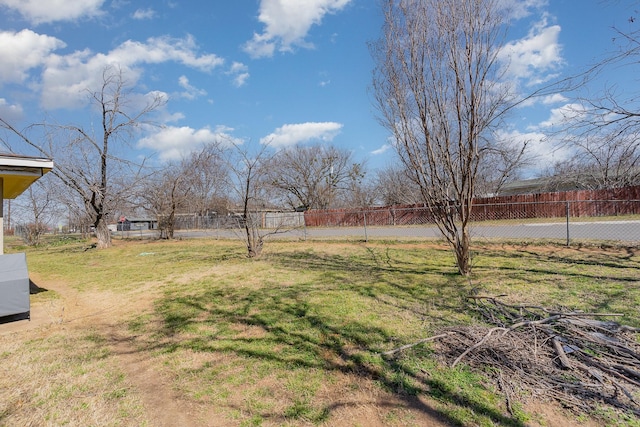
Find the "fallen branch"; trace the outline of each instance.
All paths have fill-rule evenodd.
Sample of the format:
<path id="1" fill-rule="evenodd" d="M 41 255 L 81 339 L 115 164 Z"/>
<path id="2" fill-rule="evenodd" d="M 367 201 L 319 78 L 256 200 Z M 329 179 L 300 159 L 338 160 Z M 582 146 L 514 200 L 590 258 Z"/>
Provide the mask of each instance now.
<path id="1" fill-rule="evenodd" d="M 503 327 L 494 328 L 490 329 L 487 333 L 481 340 L 471 347 L 469 348 L 456 358 L 452 364 L 452 367 L 455 367 L 460 360 L 469 353 L 484 344 L 494 332 L 501 331 L 505 332 L 509 330 Z"/>
<path id="2" fill-rule="evenodd" d="M 621 313 L 586 313 L 562 307 L 544 307 L 533 304 L 513 304 L 500 301 L 497 297 L 473 296 L 468 298 L 471 307 L 492 326 L 472 326 L 448 328 L 447 332 L 456 331 L 455 338 L 441 335 L 435 346 L 436 354 L 447 364 L 454 367 L 467 357 L 467 365 L 493 374 L 497 387 L 504 393 L 508 391 L 507 407 L 515 397 L 552 399 L 580 413 L 588 412 L 599 406 L 604 405 L 640 416 L 640 342 L 636 336 L 640 329 L 601 318 L 606 317 L 622 317 Z"/>
<path id="3" fill-rule="evenodd" d="M 442 334 L 423 339 L 411 344 L 404 345 L 395 349 L 394 349 L 380 353 L 384 356 L 390 356 L 396 353 L 413 347 L 423 343 L 439 339 L 454 334 L 454 332 L 448 332 Z"/>
<path id="4" fill-rule="evenodd" d="M 558 336 L 554 336 L 552 339 L 553 346 L 557 354 L 560 361 L 561 366 L 565 369 L 571 369 L 571 364 L 563 348 L 559 338 Z"/>

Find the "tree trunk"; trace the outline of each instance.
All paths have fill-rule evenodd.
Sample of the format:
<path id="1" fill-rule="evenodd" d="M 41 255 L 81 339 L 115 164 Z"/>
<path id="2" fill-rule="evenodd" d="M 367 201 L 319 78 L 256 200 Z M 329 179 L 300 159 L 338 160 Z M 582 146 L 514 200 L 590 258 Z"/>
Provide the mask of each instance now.
<path id="1" fill-rule="evenodd" d="M 95 224 L 95 232 L 97 239 L 97 249 L 103 249 L 108 248 L 112 246 L 111 238 L 111 234 L 107 224 L 104 218 L 99 218 Z"/>
<path id="2" fill-rule="evenodd" d="M 175 211 L 172 211 L 169 216 L 166 229 L 166 238 L 170 240 L 174 238 L 175 222 Z"/>
<path id="3" fill-rule="evenodd" d="M 460 274 L 466 276 L 470 274 L 471 270 L 470 242 L 469 234 L 466 228 L 462 230 L 462 231 L 460 236 L 456 239 L 454 250 L 456 256 L 456 260 L 458 268 Z"/>

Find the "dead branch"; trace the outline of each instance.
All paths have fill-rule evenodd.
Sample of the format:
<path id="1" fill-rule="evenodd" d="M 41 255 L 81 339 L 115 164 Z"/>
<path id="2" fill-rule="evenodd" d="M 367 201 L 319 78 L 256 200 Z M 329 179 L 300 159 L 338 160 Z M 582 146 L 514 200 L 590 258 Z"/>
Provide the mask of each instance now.
<path id="1" fill-rule="evenodd" d="M 435 345 L 437 354 L 448 364 L 455 366 L 464 358 L 469 366 L 486 371 L 486 367 L 493 368 L 488 372 L 496 372 L 494 380 L 498 389 L 507 394 L 507 406 L 511 406 L 513 399 L 541 398 L 554 400 L 577 412 L 589 412 L 603 405 L 638 416 L 640 412 L 640 342 L 637 336 L 640 329 L 601 318 L 606 317 L 620 318 L 620 313 L 586 313 L 562 307 L 545 307 L 534 304 L 513 304 L 488 296 L 474 296 L 468 298 L 471 308 L 491 326 L 460 327 L 448 328 L 446 332 L 456 331 L 455 340 L 451 335 L 441 334 Z"/>
<path id="2" fill-rule="evenodd" d="M 396 353 L 413 347 L 420 344 L 438 339 L 443 338 L 454 333 L 455 332 L 448 332 L 446 333 L 422 339 L 414 343 L 401 346 L 395 349 L 394 349 L 380 353 L 384 356 L 390 356 Z"/>
<path id="3" fill-rule="evenodd" d="M 560 341 L 559 337 L 555 336 L 552 339 L 553 346 L 555 350 L 558 355 L 561 365 L 564 369 L 571 369 L 571 364 L 564 350 Z"/>

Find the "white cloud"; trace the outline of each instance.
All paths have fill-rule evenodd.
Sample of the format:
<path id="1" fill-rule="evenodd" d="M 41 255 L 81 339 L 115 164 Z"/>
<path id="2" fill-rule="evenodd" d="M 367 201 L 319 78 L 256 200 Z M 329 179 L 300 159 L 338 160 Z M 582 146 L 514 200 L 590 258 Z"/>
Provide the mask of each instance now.
<path id="1" fill-rule="evenodd" d="M 531 129 L 547 129 L 562 125 L 577 118 L 582 115 L 584 111 L 584 107 L 577 103 L 569 103 L 557 108 L 551 109 L 549 118 Z"/>
<path id="2" fill-rule="evenodd" d="M 546 105 L 555 104 L 566 102 L 569 100 L 566 97 L 561 94 L 554 94 L 544 97 L 542 100 L 542 104 Z"/>
<path id="3" fill-rule="evenodd" d="M 394 147 L 390 144 L 384 144 L 384 145 L 377 149 L 371 152 L 372 155 L 379 155 L 383 154 L 393 148 Z"/>
<path id="4" fill-rule="evenodd" d="M 565 160 L 569 154 L 567 148 L 557 143 L 545 133 L 539 132 L 521 132 L 516 129 L 511 131 L 500 131 L 496 133 L 496 138 L 504 143 L 511 145 L 515 145 L 519 147 L 526 143 L 527 145 L 526 153 L 532 159 L 535 164 L 534 169 L 539 172 L 548 166 L 558 161 Z"/>
<path id="5" fill-rule="evenodd" d="M 293 47 L 309 47 L 313 46 L 304 39 L 312 26 L 320 23 L 326 14 L 339 12 L 353 0 L 307 0 L 303 1 L 291 0 L 261 0 L 258 20 L 266 26 L 262 34 L 255 33 L 252 39 L 245 44 L 244 49 L 248 54 L 255 58 L 272 56 L 276 50 L 283 52 L 292 51 Z"/>
<path id="6" fill-rule="evenodd" d="M 72 21 L 86 17 L 93 17 L 101 15 L 104 12 L 100 9 L 105 0 L 21 0 L 0 0 L 0 5 L 18 12 L 27 20 L 34 24 L 49 23 L 59 21 Z"/>
<path id="7" fill-rule="evenodd" d="M 128 40 L 109 53 L 108 57 L 122 64 L 153 63 L 160 63 L 170 61 L 174 61 L 190 67 L 198 69 L 202 71 L 210 71 L 214 68 L 223 64 L 224 60 L 213 54 L 197 55 L 197 46 L 193 37 L 189 35 L 184 38 L 159 37 L 149 38 L 145 43 Z"/>
<path id="8" fill-rule="evenodd" d="M 28 77 L 28 71 L 33 68 L 39 67 L 44 63 L 47 56 L 55 50 L 66 46 L 64 42 L 54 37 L 38 34 L 30 30 L 26 29 L 19 32 L 12 32 L 6 31 L 0 32 L 0 84 L 12 82 L 24 82 Z"/>
<path id="9" fill-rule="evenodd" d="M 132 19 L 141 20 L 152 19 L 155 17 L 156 13 L 153 9 L 149 8 L 147 9 L 137 9 L 132 16 L 134 18 Z"/>
<path id="10" fill-rule="evenodd" d="M 268 144 L 277 148 L 286 147 L 313 140 L 332 141 L 342 128 L 343 124 L 332 122 L 309 122 L 298 124 L 288 124 L 276 129 L 273 133 L 260 139 L 260 144 Z"/>
<path id="11" fill-rule="evenodd" d="M 145 43 L 128 40 L 106 54 L 100 53 L 95 54 L 89 50 L 77 51 L 67 55 L 50 55 L 46 61 L 46 67 L 42 76 L 42 103 L 45 108 L 73 108 L 86 104 L 86 90 L 91 90 L 97 87 L 101 82 L 102 71 L 109 66 L 116 66 L 120 68 L 130 84 L 135 84 L 142 71 L 138 66 L 151 63 L 155 64 L 173 61 L 198 70 L 207 72 L 223 64 L 224 60 L 216 55 L 210 54 L 198 55 L 196 43 L 190 35 L 183 39 L 175 39 L 167 37 L 150 38 Z"/>
<path id="12" fill-rule="evenodd" d="M 233 76 L 233 82 L 236 87 L 241 87 L 245 85 L 247 80 L 249 79 L 250 75 L 248 71 L 248 66 L 242 63 L 238 62 L 233 62 L 230 69 L 228 70 L 226 74 Z"/>
<path id="13" fill-rule="evenodd" d="M 208 143 L 218 140 L 228 141 L 241 144 L 242 141 L 229 135 L 234 129 L 223 126 L 219 126 L 213 130 L 207 127 L 199 129 L 184 126 L 182 127 L 165 127 L 153 134 L 139 140 L 138 144 L 138 148 L 144 148 L 153 150 L 159 153 L 159 157 L 161 161 L 178 160 Z"/>
<path id="14" fill-rule="evenodd" d="M 513 19 L 521 19 L 526 17 L 530 15 L 534 9 L 539 9 L 548 5 L 548 0 L 499 0 L 499 3 L 502 8 L 507 11 L 509 17 Z"/>
<path id="15" fill-rule="evenodd" d="M 184 75 L 179 77 L 178 83 L 180 87 L 186 90 L 180 94 L 181 97 L 192 100 L 200 96 L 204 96 L 208 93 L 205 90 L 196 88 L 189 83 L 189 79 Z"/>
<path id="16" fill-rule="evenodd" d="M 14 122 L 18 121 L 23 118 L 24 112 L 22 106 L 14 104 L 9 104 L 4 98 L 0 98 L 0 117 L 1 117 L 8 122 Z"/>
<path id="17" fill-rule="evenodd" d="M 552 79 L 555 75 L 553 71 L 558 69 L 564 62 L 561 54 L 562 48 L 558 41 L 561 29 L 560 25 L 548 25 L 547 19 L 545 18 L 539 22 L 529 31 L 528 35 L 524 38 L 506 43 L 498 54 L 499 59 L 506 65 L 508 74 L 517 79 L 525 80 L 527 85 L 538 84 Z"/>

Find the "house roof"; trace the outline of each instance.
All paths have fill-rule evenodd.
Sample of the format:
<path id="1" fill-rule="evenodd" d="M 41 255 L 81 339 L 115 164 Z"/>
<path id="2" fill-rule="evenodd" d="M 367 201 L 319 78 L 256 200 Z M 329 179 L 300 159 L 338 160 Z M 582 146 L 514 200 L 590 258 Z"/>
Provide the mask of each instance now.
<path id="1" fill-rule="evenodd" d="M 53 169 L 53 161 L 49 159 L 27 156 L 23 156 L 7 153 L 0 153 L 0 177 L 3 181 L 2 194 L 2 198 L 7 199 L 14 199 L 25 191 L 34 182 L 45 174 Z"/>

